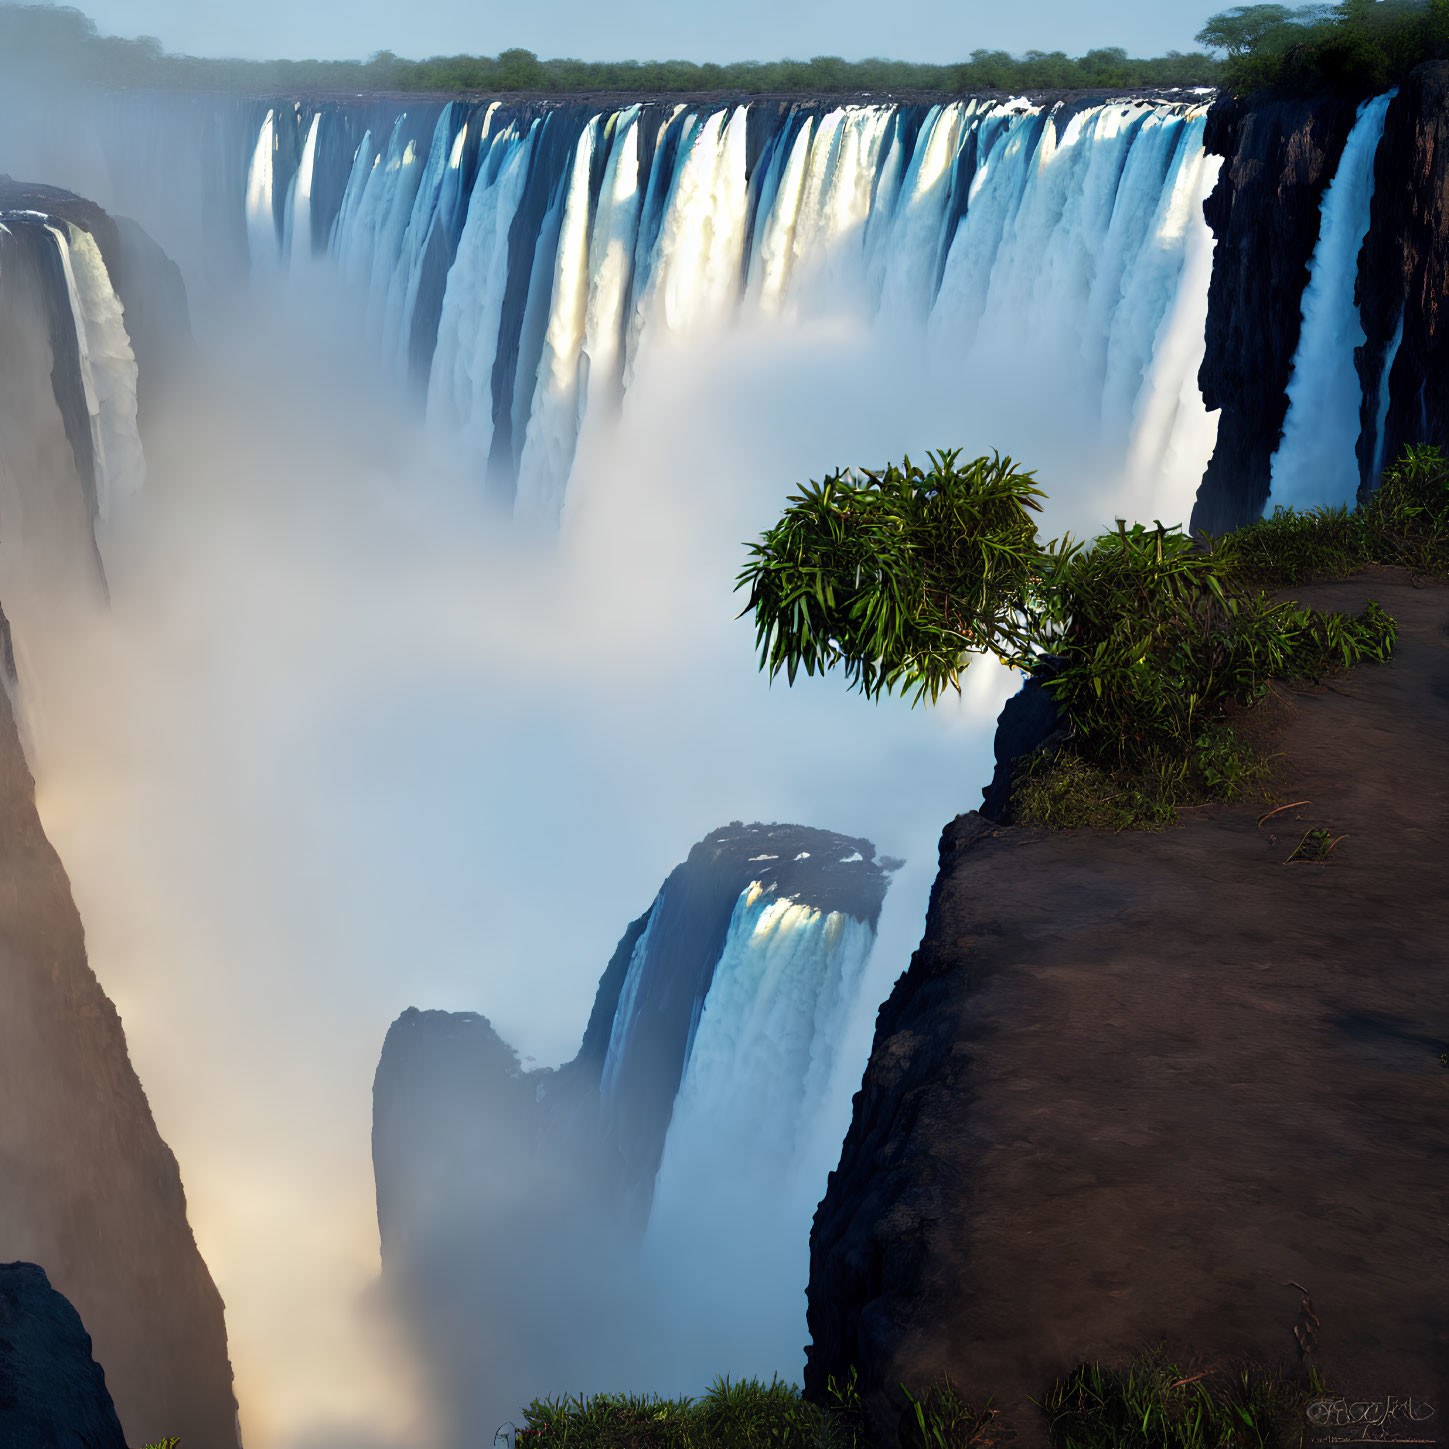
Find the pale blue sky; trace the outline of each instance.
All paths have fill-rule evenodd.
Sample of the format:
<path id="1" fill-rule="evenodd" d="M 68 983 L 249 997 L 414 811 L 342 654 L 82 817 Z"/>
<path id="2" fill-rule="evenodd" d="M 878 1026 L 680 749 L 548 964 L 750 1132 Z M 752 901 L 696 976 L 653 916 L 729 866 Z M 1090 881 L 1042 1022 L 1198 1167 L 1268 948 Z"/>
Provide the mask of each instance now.
<path id="1" fill-rule="evenodd" d="M 1192 36 L 1209 14 L 1225 8 L 1231 0 L 614 0 L 510 0 L 242 0 L 76 0 L 109 34 L 156 34 L 168 48 L 206 56 L 359 58 L 384 47 L 414 59 L 442 53 L 493 53 L 510 46 L 524 46 L 546 57 L 737 60 L 836 54 L 853 60 L 872 55 L 923 61 L 960 59 L 976 47 L 1081 51 L 1100 45 L 1119 44 L 1138 56 L 1193 48 Z"/>

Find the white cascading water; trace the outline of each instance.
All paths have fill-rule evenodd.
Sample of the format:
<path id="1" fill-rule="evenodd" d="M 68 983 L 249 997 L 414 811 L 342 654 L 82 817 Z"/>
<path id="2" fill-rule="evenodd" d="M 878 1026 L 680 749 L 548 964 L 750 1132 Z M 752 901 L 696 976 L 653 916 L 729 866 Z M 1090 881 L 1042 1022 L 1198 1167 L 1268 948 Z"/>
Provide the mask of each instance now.
<path id="1" fill-rule="evenodd" d="M 313 233 L 311 213 L 312 195 L 315 175 L 316 153 L 321 116 L 320 112 L 313 116 L 307 135 L 298 172 L 289 191 L 285 222 L 284 249 L 291 265 L 295 266 L 311 257 L 313 248 Z"/>
<path id="2" fill-rule="evenodd" d="M 440 438 L 480 480 L 488 473 L 502 399 L 513 396 L 516 512 L 548 527 L 562 518 L 575 451 L 591 408 L 614 408 L 646 352 L 752 318 L 856 317 L 875 329 L 921 329 L 941 369 L 984 366 L 1003 344 L 1071 359 L 1072 395 L 1054 401 L 1122 464 L 1134 500 L 1183 522 L 1216 431 L 1195 390 L 1211 239 L 1200 210 L 1221 163 L 1202 152 L 1204 105 L 1109 103 L 1073 109 L 970 100 L 932 108 L 912 132 L 897 105 L 846 105 L 783 127 L 764 144 L 753 184 L 746 173 L 747 108 L 676 111 L 662 124 L 647 179 L 640 171 L 638 109 L 596 114 L 578 132 L 537 245 L 533 281 L 509 277 L 508 238 L 523 197 L 534 147 L 557 113 L 487 136 L 442 301 L 426 407 Z M 399 116 L 385 148 L 363 139 L 331 237 L 332 254 L 367 295 L 368 317 L 391 362 L 405 356 L 418 296 L 419 266 L 467 129 L 449 105 L 438 118 L 425 158 Z M 541 350 L 499 358 L 505 296 L 523 286 L 548 302 Z M 249 215 L 260 214 L 272 117 L 259 134 L 249 190 Z M 758 190 L 757 215 L 748 226 L 750 185 Z M 254 224 L 252 245 L 278 247 Z"/>
<path id="3" fill-rule="evenodd" d="M 518 478 L 516 507 L 521 516 L 548 524 L 557 520 L 562 509 L 562 490 L 570 468 L 580 423 L 582 353 L 590 285 L 590 170 L 602 120 L 595 118 L 582 132 L 573 159 L 557 251 L 551 303 Z"/>
<path id="4" fill-rule="evenodd" d="M 1322 197 L 1320 227 L 1302 303 L 1302 328 L 1287 389 L 1289 405 L 1280 444 L 1273 457 L 1267 513 L 1278 506 L 1353 505 L 1360 480 L 1355 451 L 1360 432 L 1361 385 L 1354 362 L 1354 350 L 1366 341 L 1355 296 L 1359 254 L 1368 231 L 1374 184 L 1374 164 L 1389 104 L 1396 90 L 1362 103 L 1333 179 Z"/>
<path id="5" fill-rule="evenodd" d="M 69 223 L 47 226 L 59 253 L 70 298 L 78 346 L 80 370 L 92 437 L 98 522 L 98 545 L 103 547 L 105 528 L 114 518 L 118 507 L 140 490 L 146 480 L 146 462 L 137 424 L 137 393 L 138 371 L 122 308 L 97 243 L 90 233 Z"/>
<path id="6" fill-rule="evenodd" d="M 275 263 L 279 254 L 274 211 L 275 151 L 275 112 L 269 109 L 261 126 L 251 159 L 246 186 L 245 209 L 248 242 L 253 265 L 264 268 Z"/>
<path id="7" fill-rule="evenodd" d="M 685 1068 L 659 1172 L 651 1228 L 669 1221 L 689 1194 L 690 1156 L 703 1150 L 711 1161 L 756 1162 L 777 1172 L 785 1170 L 807 1136 L 824 1097 L 837 1046 L 875 937 L 870 925 L 838 911 L 827 913 L 787 898 L 767 898 L 756 881 L 739 896 L 720 958 L 688 1045 Z"/>
<path id="8" fill-rule="evenodd" d="M 1382 473 L 1385 463 L 1386 440 L 1385 430 L 1391 400 L 1390 383 L 1393 367 L 1402 343 L 1404 319 L 1401 311 L 1383 361 L 1375 419 L 1375 441 L 1371 477 L 1375 482 Z"/>
<path id="9" fill-rule="evenodd" d="M 493 439 L 493 376 L 500 321 L 506 291 L 509 228 L 522 193 L 538 122 L 534 122 L 521 138 L 511 123 L 492 140 L 478 171 L 464 227 L 443 300 L 437 345 L 433 356 L 427 406 L 429 421 L 476 460 L 487 460 Z"/>
<path id="10" fill-rule="evenodd" d="M 666 1139 L 642 1251 L 642 1272 L 668 1288 L 663 1301 L 711 1305 L 712 1323 L 701 1323 L 686 1312 L 672 1327 L 680 1381 L 707 1381 L 720 1337 L 730 1341 L 736 1372 L 769 1377 L 799 1354 L 799 1328 L 789 1318 L 758 1314 L 755 1308 L 764 1294 L 802 1302 L 809 1270 L 804 1255 L 790 1248 L 811 1216 L 825 1175 L 837 1163 L 838 1138 L 823 1118 L 875 938 L 873 926 L 841 912 L 824 912 L 788 898 L 768 898 L 757 881 L 740 894 L 707 996 L 692 1025 L 685 1068 Z"/>

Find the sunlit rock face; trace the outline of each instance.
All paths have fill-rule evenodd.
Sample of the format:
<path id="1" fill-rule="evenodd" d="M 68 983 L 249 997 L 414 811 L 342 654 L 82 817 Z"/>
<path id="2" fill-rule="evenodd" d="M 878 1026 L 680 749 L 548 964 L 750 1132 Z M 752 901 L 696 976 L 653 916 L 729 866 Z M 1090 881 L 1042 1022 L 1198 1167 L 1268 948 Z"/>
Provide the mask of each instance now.
<path id="1" fill-rule="evenodd" d="M 793 1161 L 818 1119 L 895 861 L 876 862 L 870 842 L 799 826 L 735 824 L 711 834 L 669 876 L 648 911 L 629 925 L 604 972 L 579 1053 L 558 1069 L 524 1070 L 516 1053 L 480 1014 L 407 1011 L 388 1032 L 376 1078 L 373 1146 L 385 1277 L 408 1311 L 453 1399 L 470 1379 L 480 1414 L 508 1406 L 508 1394 L 545 1363 L 550 1384 L 597 1377 L 618 1358 L 609 1333 L 579 1331 L 573 1343 L 558 1341 L 559 1313 L 581 1310 L 623 1264 L 633 1276 L 647 1251 L 654 1210 L 745 1178 L 785 1191 Z M 619 1309 L 637 1327 L 649 1304 L 631 1300 Z"/>

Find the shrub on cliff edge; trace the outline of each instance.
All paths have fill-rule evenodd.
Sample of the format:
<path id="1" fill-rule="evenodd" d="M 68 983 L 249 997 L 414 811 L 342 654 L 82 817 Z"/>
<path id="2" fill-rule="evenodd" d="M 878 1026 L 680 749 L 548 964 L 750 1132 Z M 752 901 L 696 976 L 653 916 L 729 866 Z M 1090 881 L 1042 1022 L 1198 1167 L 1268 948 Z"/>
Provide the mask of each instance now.
<path id="1" fill-rule="evenodd" d="M 1048 824 L 1163 824 L 1180 804 L 1236 798 L 1254 776 L 1254 753 L 1232 726 L 1232 716 L 1262 700 L 1272 679 L 1310 679 L 1392 654 L 1394 622 L 1373 602 L 1356 618 L 1272 601 L 1263 590 L 1283 581 L 1273 573 L 1272 542 L 1297 529 L 1327 540 L 1309 554 L 1344 566 L 1363 556 L 1430 557 L 1449 528 L 1449 509 L 1432 502 L 1444 468 L 1433 450 L 1417 450 L 1386 475 L 1383 490 L 1350 528 L 1337 513 L 1310 514 L 1307 531 L 1281 514 L 1245 538 L 1195 539 L 1176 528 L 1125 523 L 1086 546 L 1069 538 L 1041 543 L 1032 516 L 1044 495 L 1033 475 L 998 455 L 958 465 L 959 450 L 928 454 L 929 470 L 913 464 L 831 475 L 790 498 L 782 518 L 753 545 L 736 587 L 748 587 L 762 669 L 772 677 L 841 668 L 850 684 L 872 698 L 898 691 L 934 702 L 947 687 L 956 689 L 973 653 L 988 653 L 1019 671 L 1053 661 L 1044 683 L 1071 731 L 1047 795 L 1038 770 L 1026 785 L 1027 811 Z M 1087 809 L 1063 772 L 1102 800 L 1103 810 Z"/>

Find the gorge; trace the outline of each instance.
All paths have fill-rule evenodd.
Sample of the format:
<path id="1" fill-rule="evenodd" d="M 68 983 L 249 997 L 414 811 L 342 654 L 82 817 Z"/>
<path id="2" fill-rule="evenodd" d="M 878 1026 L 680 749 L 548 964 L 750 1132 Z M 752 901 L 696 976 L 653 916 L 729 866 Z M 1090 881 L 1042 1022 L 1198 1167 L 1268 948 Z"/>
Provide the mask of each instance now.
<path id="1" fill-rule="evenodd" d="M 1325 440 L 1294 379 L 1331 376 L 1338 397 L 1331 483 L 1294 485 L 1293 502 L 1342 501 L 1405 441 L 1447 441 L 1437 302 L 1449 243 L 1442 234 L 1444 66 L 1423 66 L 1392 98 L 1251 101 L 1195 95 L 634 103 L 139 94 L 0 99 L 0 168 L 134 216 L 181 267 L 195 320 L 197 356 L 183 369 L 148 361 L 146 313 L 180 316 L 175 285 L 122 304 L 139 413 L 62 361 L 69 356 L 48 223 L 65 203 L 5 193 L 10 236 L 31 261 L 0 251 L 0 301 L 38 270 L 48 301 L 5 442 L 5 476 L 42 484 L 63 464 L 90 492 L 62 538 L 0 523 L 1 599 L 15 635 L 17 708 L 41 818 L 72 880 L 96 972 L 123 1016 L 158 1125 L 177 1153 L 202 1254 L 225 1298 L 247 1443 L 400 1442 L 418 1420 L 395 1346 L 379 1336 L 367 1086 L 389 1021 L 380 1084 L 422 1028 L 463 1073 L 498 1059 L 526 1089 L 542 1086 L 504 1041 L 553 1063 L 599 1034 L 587 1024 L 599 962 L 689 844 L 729 819 L 798 820 L 907 859 L 884 898 L 856 1009 L 830 1033 L 839 1072 L 816 1117 L 821 1176 L 793 1205 L 791 1265 L 753 1303 L 757 1332 L 804 1345 L 805 1238 L 849 1116 L 876 1009 L 919 940 L 942 820 L 971 807 L 989 778 L 992 722 L 1015 682 L 981 660 L 969 670 L 967 697 L 930 715 L 840 698 L 828 680 L 773 693 L 757 678 L 747 629 L 728 618 L 740 542 L 759 533 L 791 486 L 836 465 L 959 443 L 1032 466 L 1052 493 L 1044 528 L 1098 531 L 1112 517 L 1223 529 L 1256 516 L 1291 478 L 1312 479 Z M 698 1358 L 654 1361 L 639 1387 L 696 1391 Z M 144 445 L 145 482 L 115 439 L 106 405 Z M 385 1263 L 391 1229 L 383 1171 L 376 1179 Z"/>

